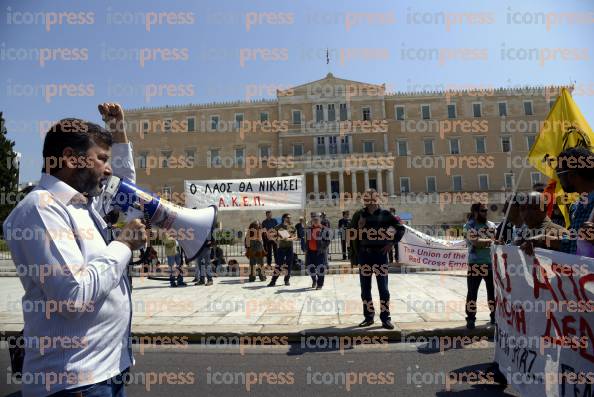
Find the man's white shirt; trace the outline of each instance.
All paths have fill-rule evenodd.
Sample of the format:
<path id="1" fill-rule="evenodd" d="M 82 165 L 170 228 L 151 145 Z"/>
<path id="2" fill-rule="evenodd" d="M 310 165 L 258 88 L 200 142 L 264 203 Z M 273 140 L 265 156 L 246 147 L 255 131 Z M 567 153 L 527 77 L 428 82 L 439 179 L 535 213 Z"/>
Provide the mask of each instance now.
<path id="1" fill-rule="evenodd" d="M 71 186 L 48 174 L 43 174 L 38 186 L 21 201 L 4 222 L 4 234 L 25 292 L 22 300 L 26 343 L 22 392 L 24 397 L 41 397 L 66 389 L 97 383 L 113 377 L 133 364 L 129 338 L 132 311 L 130 289 L 126 275 L 126 269 L 132 254 L 127 245 L 116 241 L 107 243 L 107 226 L 102 217 L 103 204 L 96 198 L 89 202 Z M 113 175 L 135 181 L 135 173 L 131 144 L 114 144 L 112 148 Z"/>

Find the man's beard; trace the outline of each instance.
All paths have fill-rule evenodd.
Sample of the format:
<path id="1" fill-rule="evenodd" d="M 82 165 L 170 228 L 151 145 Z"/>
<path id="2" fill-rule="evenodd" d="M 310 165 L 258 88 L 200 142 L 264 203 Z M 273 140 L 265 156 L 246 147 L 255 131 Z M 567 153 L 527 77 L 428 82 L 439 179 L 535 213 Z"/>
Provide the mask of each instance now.
<path id="1" fill-rule="evenodd" d="M 487 221 L 487 217 L 483 215 L 479 214 L 478 214 L 476 218 L 477 221 L 481 223 L 485 223 Z"/>
<path id="2" fill-rule="evenodd" d="M 96 176 L 90 169 L 83 168 L 81 171 L 75 174 L 72 183 L 74 188 L 81 193 L 88 197 L 94 197 L 100 195 L 103 187 L 102 180 L 104 178 Z"/>

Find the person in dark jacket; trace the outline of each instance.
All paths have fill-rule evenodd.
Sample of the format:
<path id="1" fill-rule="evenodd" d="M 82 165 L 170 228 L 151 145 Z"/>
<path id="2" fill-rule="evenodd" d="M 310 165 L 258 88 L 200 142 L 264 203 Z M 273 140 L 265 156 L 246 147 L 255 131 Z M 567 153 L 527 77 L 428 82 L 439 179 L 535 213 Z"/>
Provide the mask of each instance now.
<path id="1" fill-rule="evenodd" d="M 384 328 L 389 329 L 395 329 L 390 317 L 389 304 L 390 296 L 388 288 L 388 252 L 393 249 L 393 245 L 399 241 L 404 234 L 405 229 L 388 210 L 380 209 L 379 194 L 373 189 L 369 189 L 363 195 L 364 208 L 354 214 L 348 233 L 353 236 L 354 250 L 357 255 L 357 262 L 359 266 L 361 293 L 363 304 L 364 321 L 359 324 L 360 328 L 373 325 L 375 312 L 371 292 L 372 277 L 375 273 L 378 286 L 381 306 L 380 319 Z"/>
<path id="2" fill-rule="evenodd" d="M 327 263 L 325 259 L 330 242 L 330 229 L 321 223 L 321 215 L 316 213 L 312 215 L 311 224 L 305 231 L 306 243 L 306 260 L 309 273 L 312 279 L 312 288 L 318 289 L 322 289 L 324 282 L 325 274 L 327 271 Z"/>

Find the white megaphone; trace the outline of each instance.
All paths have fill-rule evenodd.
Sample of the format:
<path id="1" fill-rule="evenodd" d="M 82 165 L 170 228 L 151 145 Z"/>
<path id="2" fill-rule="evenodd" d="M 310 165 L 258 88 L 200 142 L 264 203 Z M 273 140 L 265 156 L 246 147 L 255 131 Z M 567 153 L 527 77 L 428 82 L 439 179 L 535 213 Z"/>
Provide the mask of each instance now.
<path id="1" fill-rule="evenodd" d="M 110 209 L 117 209 L 126 215 L 128 221 L 135 218 L 143 219 L 160 228 L 176 231 L 178 236 L 184 236 L 177 239 L 184 252 L 189 261 L 193 260 L 199 253 L 207 240 L 211 240 L 216 221 L 217 209 L 214 205 L 201 209 L 191 209 L 180 206 L 163 199 L 153 193 L 144 191 L 128 180 L 119 178 L 111 175 L 107 181 L 102 196 L 103 203 L 110 203 Z"/>

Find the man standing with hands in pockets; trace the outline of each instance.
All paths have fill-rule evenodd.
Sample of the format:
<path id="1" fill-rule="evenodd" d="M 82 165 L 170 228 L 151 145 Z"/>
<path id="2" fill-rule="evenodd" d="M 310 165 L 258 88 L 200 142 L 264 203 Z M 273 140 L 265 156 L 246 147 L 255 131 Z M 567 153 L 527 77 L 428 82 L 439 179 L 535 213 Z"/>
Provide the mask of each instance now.
<path id="1" fill-rule="evenodd" d="M 126 136 L 123 110 L 118 104 L 104 103 L 98 107 L 107 129 L 90 122 L 74 118 L 60 120 L 46 134 L 43 147 L 44 169 L 38 186 L 21 201 L 4 222 L 4 233 L 25 292 L 23 299 L 25 350 L 23 374 L 36 381 L 23 383 L 22 393 L 24 397 L 63 396 L 125 396 L 124 377 L 133 360 L 129 339 L 132 312 L 130 286 L 125 272 L 133 251 L 146 243 L 145 226 L 138 220 L 129 221 L 115 240 L 111 241 L 101 214 L 104 206 L 99 197 L 106 179 L 113 174 L 134 181 L 135 173 L 131 146 Z M 41 344 L 46 338 L 52 341 L 51 346 Z"/>

